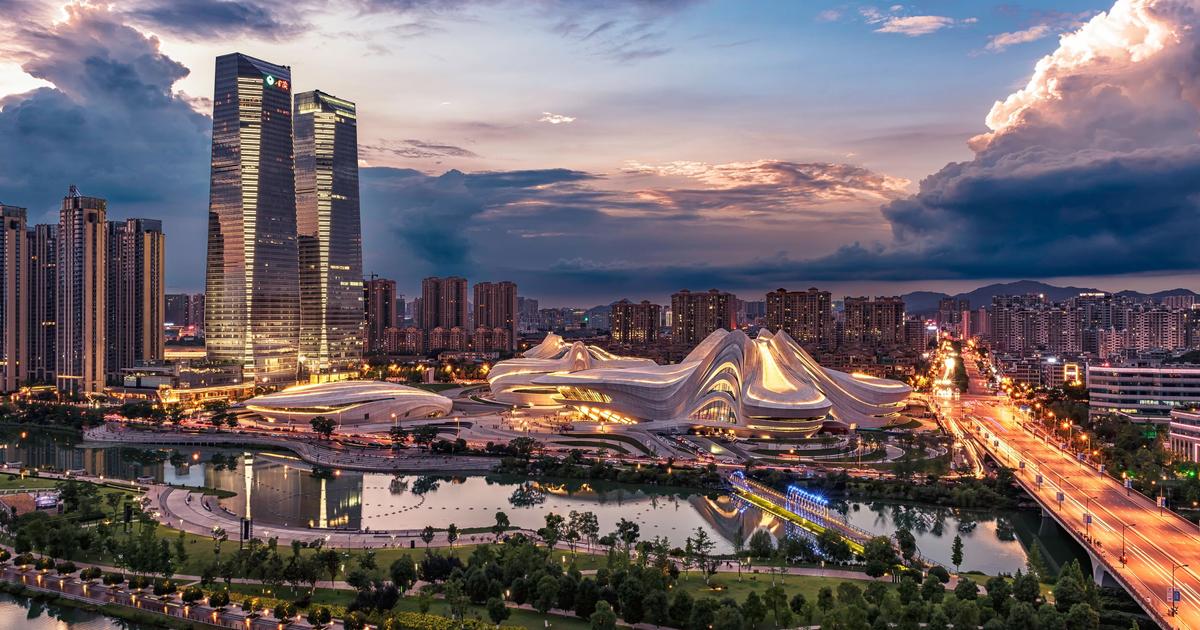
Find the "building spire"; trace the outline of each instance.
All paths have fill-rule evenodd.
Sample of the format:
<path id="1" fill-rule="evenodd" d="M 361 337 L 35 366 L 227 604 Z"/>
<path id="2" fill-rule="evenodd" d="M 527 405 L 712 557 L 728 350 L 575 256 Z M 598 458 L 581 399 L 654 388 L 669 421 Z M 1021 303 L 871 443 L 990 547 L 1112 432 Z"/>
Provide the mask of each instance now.
<path id="1" fill-rule="evenodd" d="M 76 185 L 73 184 L 69 186 L 68 198 L 78 198 L 82 197 L 82 196 L 78 189 Z"/>

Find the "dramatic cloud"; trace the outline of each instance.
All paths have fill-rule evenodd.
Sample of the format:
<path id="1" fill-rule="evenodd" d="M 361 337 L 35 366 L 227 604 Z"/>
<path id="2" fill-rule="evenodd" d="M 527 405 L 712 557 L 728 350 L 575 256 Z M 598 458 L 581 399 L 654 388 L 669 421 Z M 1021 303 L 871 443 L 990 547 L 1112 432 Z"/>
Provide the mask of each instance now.
<path id="1" fill-rule="evenodd" d="M 574 117 L 548 112 L 543 112 L 543 115 L 538 120 L 538 122 L 543 122 L 555 125 L 572 123 L 577 119 Z"/>
<path id="2" fill-rule="evenodd" d="M 144 216 L 165 218 L 173 260 L 203 261 L 203 239 L 185 238 L 184 234 L 202 234 L 206 224 L 209 120 L 193 110 L 189 103 L 172 91 L 173 83 L 187 74 L 187 69 L 160 52 L 158 42 L 121 23 L 107 8 L 84 5 L 69 5 L 66 20 L 44 27 L 33 21 L 6 25 L 5 56 L 19 62 L 24 71 L 55 86 L 5 98 L 0 104 L 0 135 L 7 148 L 0 155 L 0 197 L 5 203 L 29 207 L 32 222 L 55 221 L 54 209 L 70 184 L 77 184 L 84 193 L 108 198 L 110 217 Z M 200 271 L 172 268 L 172 276 L 195 286 Z"/>
<path id="3" fill-rule="evenodd" d="M 475 153 L 465 148 L 449 144 L 430 142 L 414 139 L 408 139 L 400 141 L 382 141 L 373 145 L 360 145 L 359 149 L 362 157 L 368 158 L 374 155 L 381 154 L 410 159 L 423 159 L 449 157 L 464 158 L 474 158 L 479 156 Z"/>
<path id="4" fill-rule="evenodd" d="M 658 165 L 629 162 L 624 169 L 625 173 L 651 174 L 663 177 L 680 177 L 695 180 L 712 188 L 725 190 L 769 188 L 769 194 L 795 202 L 813 203 L 895 199 L 903 195 L 910 182 L 905 179 L 876 173 L 861 167 L 844 164 L 816 163 L 798 163 L 775 160 L 718 164 L 689 161 L 679 161 Z"/>
<path id="5" fill-rule="evenodd" d="M 1048 24 L 1038 24 L 1019 31 L 1001 33 L 991 36 L 985 48 L 991 52 L 1001 52 L 1012 46 L 1037 41 L 1051 34 L 1052 30 Z"/>
<path id="6" fill-rule="evenodd" d="M 807 270 L 832 274 L 853 268 L 868 276 L 891 278 L 1057 276 L 1193 270 L 1200 266 L 1200 251 L 1185 245 L 1200 237 L 1200 51 L 1198 4 L 1191 0 L 1118 0 L 1112 8 L 1061 39 L 1058 50 L 1040 60 L 1027 85 L 994 106 L 986 119 L 990 131 L 970 140 L 976 155 L 972 161 L 950 164 L 921 182 L 918 195 L 891 203 L 883 209 L 896 240 L 881 249 L 848 248 L 834 257 L 804 263 Z"/>
<path id="7" fill-rule="evenodd" d="M 128 17 L 136 23 L 144 25 L 189 39 L 209 39 L 225 36 L 249 36 L 261 39 L 280 39 L 298 34 L 307 27 L 293 14 L 292 3 L 267 1 L 252 2 L 235 0 L 214 1 L 210 0 L 147 0 L 143 2 L 134 2 L 127 10 Z"/>

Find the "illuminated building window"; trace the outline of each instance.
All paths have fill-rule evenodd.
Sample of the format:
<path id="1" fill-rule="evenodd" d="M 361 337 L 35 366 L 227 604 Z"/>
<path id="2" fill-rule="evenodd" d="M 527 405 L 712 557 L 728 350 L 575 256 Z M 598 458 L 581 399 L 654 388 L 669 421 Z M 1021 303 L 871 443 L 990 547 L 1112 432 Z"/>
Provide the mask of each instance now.
<path id="1" fill-rule="evenodd" d="M 613 402 L 608 395 L 589 388 L 571 387 L 558 387 L 558 395 L 567 400 L 607 403 Z"/>
<path id="2" fill-rule="evenodd" d="M 723 400 L 715 400 L 708 403 L 690 415 L 690 419 L 694 421 L 707 422 L 736 423 L 736 416 L 729 404 Z"/>

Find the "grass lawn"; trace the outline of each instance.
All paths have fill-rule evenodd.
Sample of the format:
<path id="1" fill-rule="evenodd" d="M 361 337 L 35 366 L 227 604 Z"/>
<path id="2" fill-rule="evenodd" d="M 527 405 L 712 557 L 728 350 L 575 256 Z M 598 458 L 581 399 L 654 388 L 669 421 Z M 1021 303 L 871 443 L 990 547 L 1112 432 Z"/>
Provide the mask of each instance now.
<path id="1" fill-rule="evenodd" d="M 590 625 L 587 621 L 574 617 L 566 617 L 554 615 L 543 615 L 535 611 L 526 610 L 510 609 L 510 617 L 502 623 L 506 625 L 519 626 L 533 630 L 545 630 L 547 620 L 551 627 L 560 628 L 564 630 L 590 630 Z M 394 611 L 404 611 L 419 612 L 418 598 L 412 597 L 401 598 Z M 428 613 L 446 616 L 450 614 L 444 601 L 435 599 L 431 603 Z M 484 607 L 472 605 L 469 609 L 468 615 L 477 617 L 482 620 L 490 622 Z"/>
<path id="2" fill-rule="evenodd" d="M 713 577 L 712 583 L 720 587 L 720 591 L 708 587 L 700 575 L 694 573 L 685 578 L 681 577 L 677 587 L 688 592 L 696 598 L 707 597 L 714 597 L 718 598 L 731 597 L 741 604 L 750 592 L 755 591 L 761 596 L 772 584 L 772 576 L 768 574 L 757 574 L 743 573 L 740 583 L 736 574 L 719 574 Z M 796 593 L 802 593 L 808 601 L 815 601 L 821 588 L 828 587 L 836 591 L 837 586 L 843 582 L 850 582 L 862 589 L 869 583 L 863 580 L 847 580 L 839 578 L 793 575 L 776 575 L 773 580 L 783 585 L 789 599 Z M 887 582 L 888 589 L 896 587 L 891 582 Z"/>
<path id="3" fill-rule="evenodd" d="M 18 475 L 14 474 L 0 474 L 0 490 L 23 489 L 31 489 L 54 488 L 58 480 L 34 477 L 28 477 L 22 478 Z"/>
<path id="4" fill-rule="evenodd" d="M 286 586 L 274 590 L 262 585 L 232 583 L 229 589 L 230 593 L 246 594 L 259 596 L 263 596 L 290 601 L 294 601 L 302 598 L 308 594 L 308 588 L 304 587 L 296 589 Z M 343 589 L 317 588 L 314 592 L 311 600 L 314 604 L 325 605 L 347 606 L 355 599 L 355 591 Z M 218 582 L 217 587 L 222 586 L 223 582 Z"/>

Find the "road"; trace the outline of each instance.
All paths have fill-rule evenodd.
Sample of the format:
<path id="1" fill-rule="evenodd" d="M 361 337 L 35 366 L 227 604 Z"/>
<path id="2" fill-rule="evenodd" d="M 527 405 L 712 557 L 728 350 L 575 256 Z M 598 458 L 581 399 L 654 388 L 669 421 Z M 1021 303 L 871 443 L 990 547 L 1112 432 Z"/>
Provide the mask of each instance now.
<path id="1" fill-rule="evenodd" d="M 1159 622 L 1173 628 L 1200 629 L 1200 533 L 1196 525 L 1168 511 L 1160 511 L 1153 500 L 1124 488 L 1121 482 L 1059 448 L 1061 438 L 1043 434 L 1006 400 L 986 392 L 972 357 L 967 359 L 971 386 L 955 409 L 960 416 L 955 419 L 969 430 L 977 441 L 1015 471 L 1023 485 L 1083 543 Z M 1171 617 L 1168 602 L 1174 566 L 1174 583 L 1182 594 L 1177 613 Z"/>

